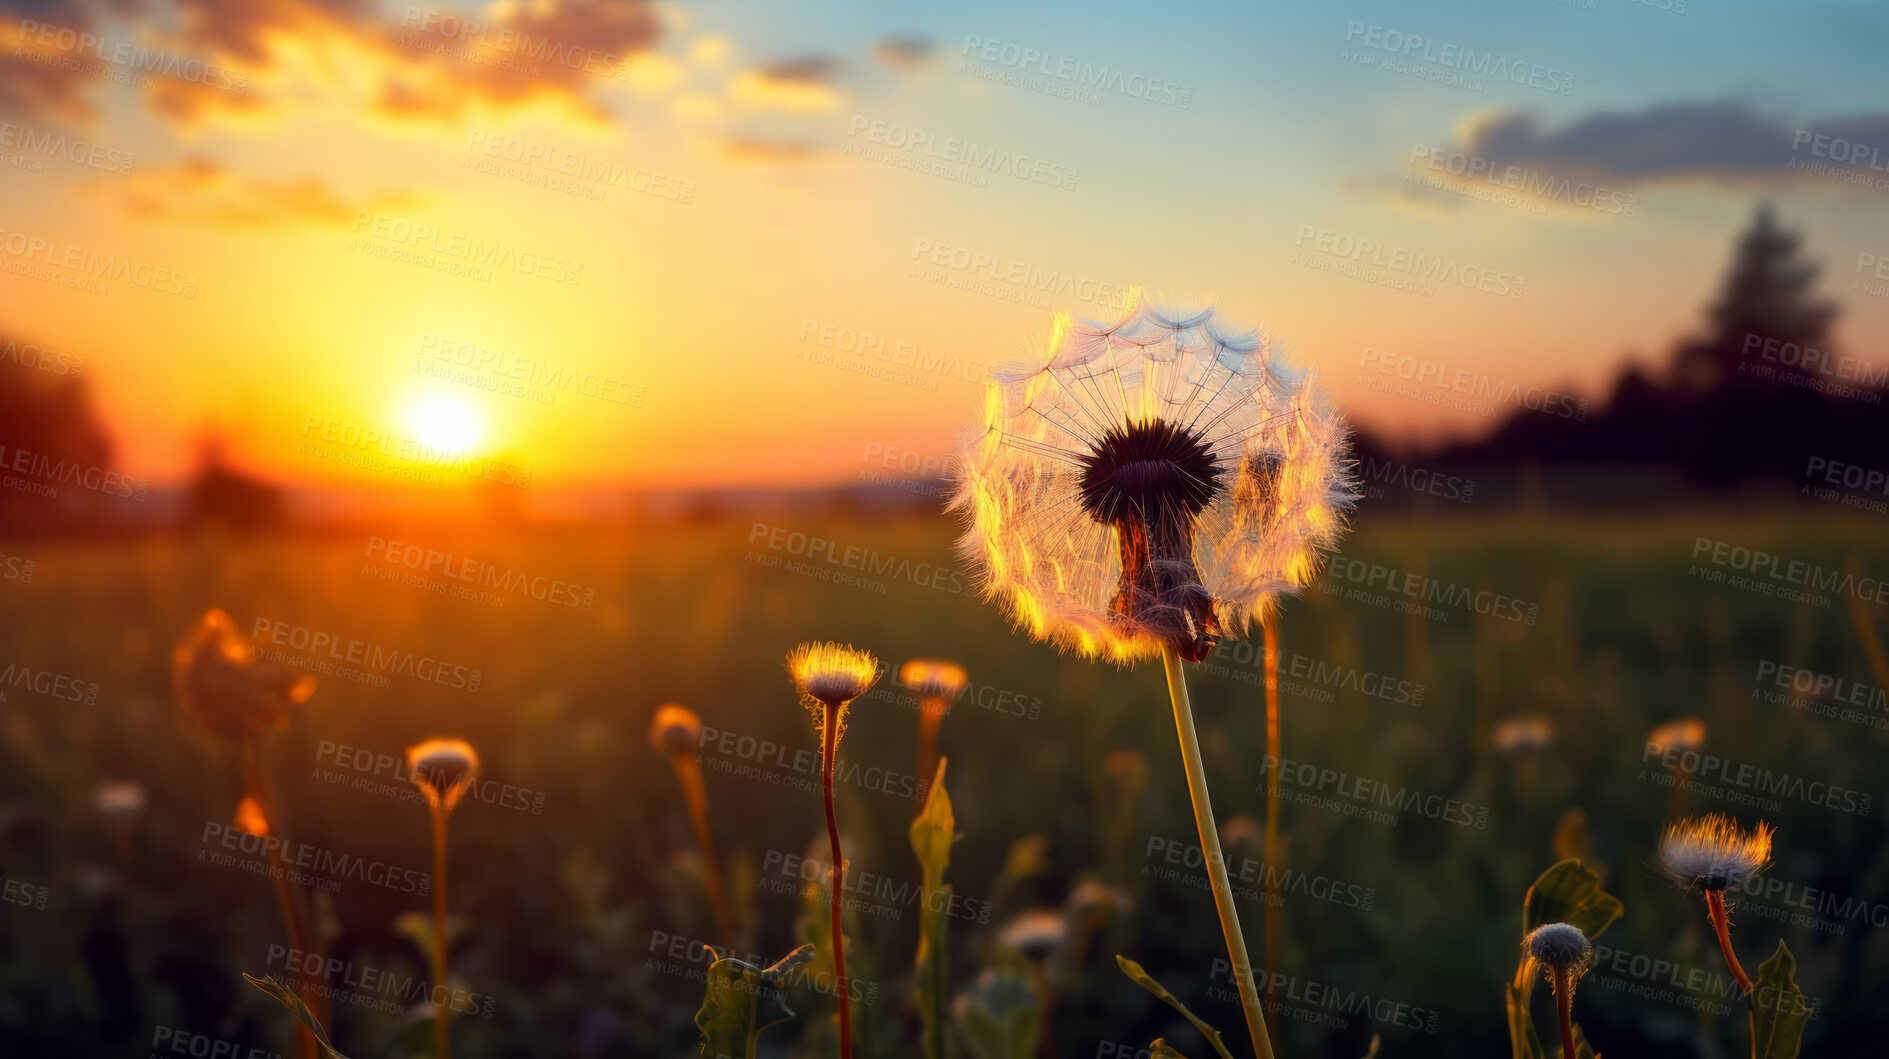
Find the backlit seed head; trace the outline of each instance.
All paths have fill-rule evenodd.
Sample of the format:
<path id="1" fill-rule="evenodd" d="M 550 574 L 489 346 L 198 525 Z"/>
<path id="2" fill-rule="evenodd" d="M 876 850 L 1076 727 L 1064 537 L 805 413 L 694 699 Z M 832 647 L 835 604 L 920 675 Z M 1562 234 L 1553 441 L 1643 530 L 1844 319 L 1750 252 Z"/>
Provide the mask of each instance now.
<path id="1" fill-rule="evenodd" d="M 479 764 L 477 754 L 469 743 L 457 738 L 434 738 L 407 748 L 407 760 L 413 781 L 422 790 L 431 808 L 437 811 L 451 812 L 475 779 Z"/>
<path id="2" fill-rule="evenodd" d="M 960 550 L 979 567 L 985 597 L 999 601 L 1030 636 L 1123 664 L 1167 650 L 1200 661 L 1219 637 L 1243 635 L 1251 622 L 1312 581 L 1326 551 L 1335 545 L 1355 493 L 1345 425 L 1324 393 L 1271 337 L 1230 324 L 1211 310 L 1179 312 L 1153 306 L 1135 290 L 1113 323 L 1056 318 L 1046 350 L 1026 363 L 990 373 L 982 424 L 958 452 L 952 508 L 967 522 Z"/>
<path id="3" fill-rule="evenodd" d="M 1508 719 L 1498 724 L 1494 732 L 1494 744 L 1500 752 L 1511 757 L 1527 756 L 1543 751 L 1553 742 L 1554 730 L 1552 721 L 1546 717 L 1537 715 L 1528 715 Z"/>
<path id="4" fill-rule="evenodd" d="M 215 608 L 205 613 L 187 637 L 173 651 L 173 685 L 182 709 L 215 736 L 236 743 L 252 732 L 287 727 L 292 707 L 307 702 L 317 688 L 314 676 L 297 673 L 281 664 L 257 658 L 253 645 L 225 611 Z"/>
<path id="5" fill-rule="evenodd" d="M 695 712 L 679 704 L 670 703 L 660 706 L 652 720 L 649 732 L 650 741 L 655 750 L 673 759 L 689 759 L 698 756 L 703 725 Z"/>
<path id="6" fill-rule="evenodd" d="M 1710 815 L 1680 821 L 1670 826 L 1660 844 L 1659 855 L 1666 869 L 1685 886 L 1719 891 L 1734 888 L 1769 864 L 1774 830 L 1761 821 L 1747 834 L 1731 817 L 1719 814 Z"/>
<path id="7" fill-rule="evenodd" d="M 1065 941 L 1068 931 L 1067 917 L 1061 909 L 1040 908 L 1023 911 L 1000 928 L 998 942 L 1035 964 L 1046 961 L 1058 951 Z"/>
<path id="8" fill-rule="evenodd" d="M 905 663 L 900 669 L 899 683 L 923 698 L 938 698 L 950 703 L 955 701 L 968 687 L 967 675 L 963 667 L 953 662 L 934 659 L 915 659 Z"/>
<path id="9" fill-rule="evenodd" d="M 868 652 L 831 642 L 808 642 L 800 645 L 788 653 L 786 661 L 788 670 L 818 730 L 824 723 L 827 711 L 835 711 L 837 716 L 836 740 L 843 732 L 850 703 L 871 688 L 879 676 L 878 659 Z"/>
<path id="10" fill-rule="evenodd" d="M 1524 939 L 1523 945 L 1529 957 L 1540 963 L 1549 971 L 1570 971 L 1576 979 L 1585 973 L 1591 961 L 1593 952 L 1591 943 L 1580 929 L 1567 923 L 1550 923 L 1537 928 Z"/>
<path id="11" fill-rule="evenodd" d="M 1665 723 L 1652 730 L 1647 737 L 1647 749 L 1651 755 L 1663 755 L 1669 752 L 1696 751 L 1701 747 L 1706 736 L 1706 724 L 1698 717 L 1686 717 Z"/>

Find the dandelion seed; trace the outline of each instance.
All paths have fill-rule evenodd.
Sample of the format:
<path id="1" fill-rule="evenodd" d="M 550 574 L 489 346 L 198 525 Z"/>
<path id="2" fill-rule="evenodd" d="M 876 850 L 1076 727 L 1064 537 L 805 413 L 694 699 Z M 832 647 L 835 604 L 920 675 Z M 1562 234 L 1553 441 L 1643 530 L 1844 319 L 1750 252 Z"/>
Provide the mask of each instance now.
<path id="1" fill-rule="evenodd" d="M 407 748 L 406 756 L 412 779 L 427 798 L 432 824 L 434 861 L 433 894 L 433 927 L 431 941 L 434 986 L 435 990 L 448 986 L 448 952 L 450 945 L 447 911 L 448 870 L 448 825 L 451 814 L 478 774 L 479 757 L 470 743 L 458 738 L 433 738 Z M 434 1010 L 434 1059 L 449 1059 L 449 1006 L 440 1006 Z"/>
<path id="2" fill-rule="evenodd" d="M 830 939 L 835 970 L 841 1052 L 841 1059 L 851 1059 L 851 1021 L 841 917 L 844 864 L 833 796 L 836 756 L 851 702 L 866 692 L 879 677 L 879 660 L 869 653 L 826 641 L 801 644 L 787 655 L 787 667 L 807 709 L 814 718 L 822 740 L 822 793 L 832 861 L 833 882 L 830 909 Z"/>
<path id="3" fill-rule="evenodd" d="M 712 835 L 706 789 L 699 762 L 702 724 L 695 712 L 679 704 L 671 703 L 660 706 L 652 718 L 649 735 L 652 747 L 669 758 L 684 792 L 702 863 L 702 877 L 723 944 L 733 949 L 736 945 L 736 921 Z"/>
<path id="4" fill-rule="evenodd" d="M 1764 868 L 1769 862 L 1774 831 L 1762 821 L 1747 833 L 1731 818 L 1717 813 L 1672 824 L 1660 843 L 1659 857 L 1669 872 L 1686 887 L 1703 889 L 1710 918 L 1729 969 L 1747 994 L 1752 990 L 1752 983 L 1737 959 L 1730 940 L 1730 921 L 1724 894 Z"/>
<path id="5" fill-rule="evenodd" d="M 1577 1055 L 1572 1029 L 1571 1004 L 1577 981 L 1587 972 L 1593 954 L 1592 945 L 1580 929 L 1567 923 L 1551 923 L 1538 927 L 1524 938 L 1523 946 L 1530 959 L 1540 964 L 1553 985 L 1562 1042 L 1562 1057 L 1569 1059 Z"/>

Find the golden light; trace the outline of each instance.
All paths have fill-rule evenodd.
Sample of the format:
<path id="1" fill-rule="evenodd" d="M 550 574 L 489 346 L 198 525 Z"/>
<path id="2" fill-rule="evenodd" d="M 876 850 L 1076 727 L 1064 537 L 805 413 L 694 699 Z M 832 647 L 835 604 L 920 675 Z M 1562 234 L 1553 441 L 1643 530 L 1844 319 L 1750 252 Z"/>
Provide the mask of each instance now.
<path id="1" fill-rule="evenodd" d="M 415 404 L 406 417 L 406 425 L 419 443 L 430 449 L 456 453 L 470 450 L 483 437 L 483 422 L 478 408 L 468 401 L 454 396 L 436 394 L 427 396 Z"/>

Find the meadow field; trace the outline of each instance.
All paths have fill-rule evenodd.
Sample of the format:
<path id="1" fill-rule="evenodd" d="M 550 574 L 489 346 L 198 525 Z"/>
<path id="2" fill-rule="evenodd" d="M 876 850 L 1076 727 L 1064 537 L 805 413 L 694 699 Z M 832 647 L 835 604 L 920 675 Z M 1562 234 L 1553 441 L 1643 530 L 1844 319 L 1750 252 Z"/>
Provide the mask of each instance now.
<path id="1" fill-rule="evenodd" d="M 1122 670 L 1066 657 L 1012 632 L 960 569 L 942 515 L 728 515 L 609 528 L 388 528 L 250 540 L 211 535 L 102 543 L 10 542 L 0 639 L 0 1034 L 15 1056 L 289 1055 L 289 1015 L 239 975 L 289 977 L 293 966 L 268 883 L 231 819 L 240 793 L 235 761 L 181 713 L 172 690 L 171 649 L 209 607 L 226 609 L 269 659 L 316 673 L 320 688 L 266 747 L 286 836 L 307 846 L 336 1046 L 352 1057 L 406 1055 L 415 1002 L 400 984 L 425 974 L 410 916 L 428 912 L 428 814 L 404 771 L 403 748 L 428 735 L 462 736 L 480 751 L 482 778 L 453 818 L 451 907 L 465 923 L 453 960 L 455 1050 L 465 1056 L 692 1056 L 714 929 L 678 776 L 647 735 L 657 705 L 677 701 L 700 713 L 710 815 L 740 917 L 736 956 L 770 963 L 825 928 L 805 894 L 824 877 L 818 743 L 781 663 L 805 639 L 850 641 L 891 665 L 922 656 L 961 661 L 972 682 L 941 730 L 958 840 L 950 855 L 946 989 L 964 1015 L 1031 1007 L 1048 1037 L 1038 1055 L 1140 1056 L 1157 1035 L 1194 1059 L 1213 1052 L 1183 1020 L 1117 970 L 1116 953 L 1135 960 L 1240 1050 L 1246 1043 L 1196 841 L 1159 665 Z M 1280 619 L 1283 759 L 1267 761 L 1259 650 L 1229 642 L 1189 672 L 1214 800 L 1251 945 L 1262 952 L 1264 877 L 1275 879 L 1282 951 L 1269 968 L 1281 1056 L 1362 1056 L 1378 1034 L 1383 1057 L 1508 1055 L 1502 988 L 1515 971 L 1524 890 L 1557 859 L 1578 855 L 1624 903 L 1574 1001 L 1585 1034 L 1605 1055 L 1748 1055 L 1747 1021 L 1701 906 L 1654 867 L 1661 828 L 1678 812 L 1720 811 L 1778 827 L 1773 867 L 1733 895 L 1736 943 L 1749 966 L 1786 940 L 1815 1009 L 1804 1055 L 1861 1055 L 1889 1029 L 1889 856 L 1876 793 L 1889 713 L 1871 647 L 1889 623 L 1880 585 L 1842 572 L 1889 572 L 1889 536 L 1871 515 L 1778 508 L 1619 517 L 1476 513 L 1476 518 L 1361 512 L 1339 555 Z M 916 775 L 917 700 L 889 676 L 854 708 L 839 767 L 852 972 L 862 1055 L 917 1055 L 913 963 L 923 901 L 908 831 L 930 779 Z M 767 1031 L 762 1055 L 832 1055 L 832 1001 L 818 962 L 786 992 L 797 1017 Z M 1047 1006 L 998 988 L 1031 929 L 1055 942 L 1035 971 Z M 1281 864 L 1264 865 L 1255 838 L 1275 769 L 1288 841 Z M 1705 724 L 1697 752 L 1648 746 L 1655 727 L 1692 716 Z M 456 559 L 520 575 L 474 592 L 439 574 Z M 1546 746 L 1520 748 L 1502 722 L 1532 715 L 1553 725 Z M 1534 1017 L 1548 1035 L 1554 1011 L 1541 991 Z M 988 1054 L 960 1035 L 957 1055 Z"/>

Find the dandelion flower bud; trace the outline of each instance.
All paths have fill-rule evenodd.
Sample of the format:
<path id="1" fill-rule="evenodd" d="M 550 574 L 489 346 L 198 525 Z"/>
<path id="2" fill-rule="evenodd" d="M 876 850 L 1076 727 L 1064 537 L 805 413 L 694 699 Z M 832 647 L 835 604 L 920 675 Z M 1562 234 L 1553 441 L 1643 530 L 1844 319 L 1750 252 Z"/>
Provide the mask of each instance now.
<path id="1" fill-rule="evenodd" d="M 238 828 L 253 836 L 265 838 L 270 835 L 269 822 L 259 802 L 254 797 L 245 797 L 240 802 L 235 813 L 234 822 Z"/>
<path id="2" fill-rule="evenodd" d="M 478 757 L 471 745 L 462 739 L 430 739 L 408 748 L 407 759 L 413 781 L 424 793 L 431 808 L 436 811 L 451 812 L 475 779 L 478 771 Z"/>
<path id="3" fill-rule="evenodd" d="M 234 743 L 254 731 L 286 728 L 292 706 L 307 702 L 317 687 L 313 675 L 295 673 L 284 666 L 257 658 L 252 644 L 226 612 L 216 608 L 205 613 L 189 635 L 173 651 L 173 685 L 181 707 L 210 733 Z"/>
<path id="4" fill-rule="evenodd" d="M 1493 738 L 1496 748 L 1505 755 L 1511 757 L 1524 757 L 1544 751 L 1552 742 L 1554 733 L 1552 721 L 1545 717 L 1537 715 L 1508 718 L 1496 727 Z"/>
<path id="5" fill-rule="evenodd" d="M 836 737 L 843 733 L 848 705 L 869 689 L 878 679 L 878 660 L 871 653 L 829 642 L 809 642 L 797 647 L 787 655 L 787 667 L 817 727 L 824 724 L 827 710 L 837 713 Z"/>
<path id="6" fill-rule="evenodd" d="M 651 744 L 659 752 L 671 758 L 693 758 L 698 754 L 701 740 L 702 724 L 695 712 L 679 704 L 671 703 L 660 707 L 653 717 L 649 733 Z"/>
<path id="7" fill-rule="evenodd" d="M 1687 717 L 1668 722 L 1653 729 L 1647 736 L 1647 748 L 1649 754 L 1663 756 L 1667 753 L 1697 751 L 1703 742 L 1706 734 L 1705 722 L 1695 717 Z"/>
<path id="8" fill-rule="evenodd" d="M 1063 912 L 1056 909 L 1040 908 L 1022 912 L 1003 926 L 998 933 L 998 942 L 1033 963 L 1042 963 L 1054 955 L 1063 944 L 1067 935 L 1067 920 Z"/>
<path id="9" fill-rule="evenodd" d="M 1586 972 L 1592 957 L 1592 945 L 1580 929 L 1567 923 L 1544 924 L 1528 934 L 1523 943 L 1529 957 L 1543 965 L 1549 971 L 1558 973 L 1567 972 L 1577 979 Z"/>
<path id="10" fill-rule="evenodd" d="M 1687 819 L 1671 825 L 1660 843 L 1659 855 L 1667 870 L 1688 887 L 1697 886 L 1709 891 L 1721 891 L 1734 888 L 1769 864 L 1773 829 L 1761 821 L 1747 834 L 1732 818 L 1717 813 L 1702 817 Z"/>
<path id="11" fill-rule="evenodd" d="M 967 674 L 961 665 L 948 661 L 933 659 L 915 659 L 904 664 L 900 670 L 899 683 L 921 697 L 942 699 L 948 703 L 956 700 L 968 686 Z"/>

